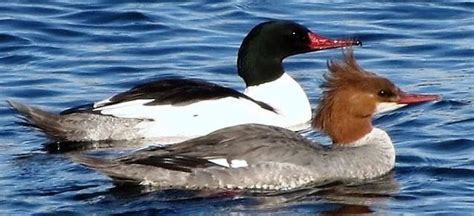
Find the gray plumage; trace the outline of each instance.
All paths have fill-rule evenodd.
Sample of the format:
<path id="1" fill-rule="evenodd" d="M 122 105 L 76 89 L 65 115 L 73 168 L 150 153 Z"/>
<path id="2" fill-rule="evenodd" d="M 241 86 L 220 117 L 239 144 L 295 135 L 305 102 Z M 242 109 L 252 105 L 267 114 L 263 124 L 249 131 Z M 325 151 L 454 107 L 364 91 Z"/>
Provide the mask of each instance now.
<path id="1" fill-rule="evenodd" d="M 20 114 L 23 120 L 22 124 L 33 127 L 38 129 L 51 138 L 58 141 L 73 141 L 96 140 L 120 140 L 138 138 L 134 126 L 143 121 L 148 121 L 143 119 L 121 118 L 105 115 L 101 115 L 88 112 L 80 112 L 61 115 L 48 112 L 35 107 L 29 106 L 13 101 L 8 101 L 10 107 Z"/>
<path id="2" fill-rule="evenodd" d="M 394 162 L 394 149 L 387 134 L 379 129 L 375 129 L 367 138 L 368 144 L 358 146 L 340 147 L 325 147 L 311 142 L 305 138 L 289 130 L 277 127 L 254 124 L 236 126 L 219 130 L 208 135 L 170 146 L 162 147 L 153 147 L 136 152 L 128 156 L 116 159 L 100 159 L 77 154 L 71 156 L 74 161 L 97 170 L 111 177 L 117 181 L 123 181 L 156 186 L 162 188 L 212 189 L 229 188 L 277 190 L 285 190 L 303 186 L 309 184 L 322 184 L 334 181 L 362 180 L 380 176 L 393 168 Z M 217 159 L 226 159 L 229 165 L 227 166 L 212 162 Z M 246 166 L 232 167 L 233 161 L 245 161 Z"/>

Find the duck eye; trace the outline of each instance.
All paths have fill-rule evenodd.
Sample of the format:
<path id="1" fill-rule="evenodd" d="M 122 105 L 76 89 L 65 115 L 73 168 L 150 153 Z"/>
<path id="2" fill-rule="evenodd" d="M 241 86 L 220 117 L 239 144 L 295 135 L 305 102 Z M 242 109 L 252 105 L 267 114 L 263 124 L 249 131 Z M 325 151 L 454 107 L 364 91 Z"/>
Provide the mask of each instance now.
<path id="1" fill-rule="evenodd" d="M 292 38 L 299 40 L 304 40 L 304 36 L 300 33 L 296 31 L 292 31 L 290 35 L 291 35 Z"/>
<path id="2" fill-rule="evenodd" d="M 389 97 L 393 95 L 389 92 L 384 90 L 380 90 L 378 93 L 378 96 L 383 97 Z"/>
<path id="3" fill-rule="evenodd" d="M 297 38 L 298 37 L 298 33 L 296 31 L 292 31 L 291 33 L 291 37 Z"/>

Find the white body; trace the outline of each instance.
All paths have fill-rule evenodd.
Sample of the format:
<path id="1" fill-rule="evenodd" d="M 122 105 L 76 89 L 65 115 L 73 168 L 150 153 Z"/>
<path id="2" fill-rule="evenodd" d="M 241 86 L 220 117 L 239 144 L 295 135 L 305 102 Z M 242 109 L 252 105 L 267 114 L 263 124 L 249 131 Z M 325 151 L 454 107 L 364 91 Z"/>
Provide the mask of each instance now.
<path id="1" fill-rule="evenodd" d="M 213 100 L 205 100 L 189 104 L 181 105 L 143 105 L 153 100 L 151 99 L 144 99 L 125 102 L 108 106 L 98 107 L 100 104 L 104 104 L 109 99 L 95 103 L 95 111 L 99 111 L 101 114 L 110 115 L 121 118 L 149 119 L 154 121 L 143 121 L 134 127 L 138 132 L 137 137 L 158 139 L 159 142 L 165 144 L 183 141 L 195 137 L 204 135 L 221 128 L 242 124 L 251 123 L 255 123 L 278 126 L 296 130 L 303 129 L 310 125 L 306 123 L 311 119 L 311 110 L 309 101 L 305 93 L 298 83 L 287 74 L 283 74 L 280 78 L 274 81 L 260 85 L 248 87 L 244 93 L 255 100 L 266 103 L 274 108 L 275 112 L 265 109 L 252 101 L 244 98 L 227 97 Z"/>

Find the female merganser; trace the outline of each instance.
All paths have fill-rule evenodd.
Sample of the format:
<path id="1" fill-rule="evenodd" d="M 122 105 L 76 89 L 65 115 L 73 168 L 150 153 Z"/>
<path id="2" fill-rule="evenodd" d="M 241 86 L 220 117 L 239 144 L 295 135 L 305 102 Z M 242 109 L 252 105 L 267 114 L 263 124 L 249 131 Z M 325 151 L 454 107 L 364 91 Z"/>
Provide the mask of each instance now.
<path id="1" fill-rule="evenodd" d="M 253 28 L 244 39 L 239 50 L 237 63 L 239 76 L 243 78 L 247 86 L 244 93 L 203 81 L 186 79 L 166 79 L 143 84 L 99 102 L 66 110 L 58 115 L 47 112 L 9 100 L 10 105 L 27 120 L 27 125 L 38 128 L 51 138 L 58 141 L 127 140 L 141 138 L 158 138 L 162 144 L 177 142 L 204 135 L 221 128 L 247 123 L 260 123 L 297 129 L 312 118 L 309 100 L 300 85 L 283 71 L 282 60 L 293 55 L 321 50 L 361 44 L 359 40 L 333 40 L 313 33 L 303 26 L 291 21 L 268 21 L 260 24 Z"/>
<path id="2" fill-rule="evenodd" d="M 396 108 L 409 104 L 438 100 L 439 96 L 406 94 L 387 79 L 366 71 L 358 66 L 351 51 L 345 54 L 345 60 L 338 62 L 332 61 L 328 64 L 329 74 L 325 76 L 324 91 L 312 125 L 332 138 L 333 144 L 330 148 L 314 143 L 293 131 L 278 127 L 255 124 L 238 125 L 213 132 L 207 135 L 170 146 L 148 148 L 118 159 L 101 159 L 77 154 L 72 156 L 73 160 L 106 174 L 118 181 L 131 182 L 156 186 L 163 188 L 214 189 L 249 189 L 286 190 L 311 184 L 316 185 L 336 181 L 364 180 L 384 175 L 394 167 L 395 159 L 395 151 L 390 138 L 385 131 L 372 127 L 371 118 L 379 109 Z"/>

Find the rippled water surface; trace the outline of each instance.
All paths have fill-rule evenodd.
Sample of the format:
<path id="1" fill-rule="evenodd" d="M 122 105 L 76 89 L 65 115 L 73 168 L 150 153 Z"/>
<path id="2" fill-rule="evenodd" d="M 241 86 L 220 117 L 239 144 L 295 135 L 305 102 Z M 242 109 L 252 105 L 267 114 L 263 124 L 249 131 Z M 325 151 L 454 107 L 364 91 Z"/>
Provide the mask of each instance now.
<path id="1" fill-rule="evenodd" d="M 423 3 L 391 2 L 349 4 L 339 2 L 316 4 L 299 1 L 288 3 L 276 1 L 231 1 L 227 2 L 199 1 L 184 3 L 149 1 L 133 3 L 126 1 L 60 1 L 2 1 L 0 8 L 0 214 L 61 213 L 159 213 L 163 214 L 258 213 L 278 214 L 355 213 L 391 214 L 408 213 L 457 213 L 461 215 L 472 214 L 474 203 L 474 8 L 474 3 Z M 400 109 L 377 117 L 374 124 L 389 131 L 397 150 L 397 162 L 394 171 L 388 176 L 360 185 L 334 185 L 282 194 L 245 194 L 236 196 L 228 193 L 169 191 L 158 191 L 128 186 L 115 186 L 107 177 L 73 163 L 62 154 L 49 154 L 43 148 L 47 140 L 38 133 L 15 124 L 16 119 L 4 100 L 13 99 L 55 111 L 101 99 L 146 81 L 172 76 L 200 78 L 241 90 L 245 87 L 236 73 L 236 54 L 242 38 L 255 24 L 271 19 L 285 19 L 298 21 L 318 33 L 332 37 L 355 37 L 363 40 L 365 46 L 356 48 L 356 56 L 363 67 L 387 77 L 408 91 L 442 94 L 442 101 Z M 336 49 L 291 57 L 285 61 L 285 69 L 305 88 L 314 107 L 320 95 L 319 87 L 327 59 L 340 57 L 342 53 Z M 324 143 L 327 139 L 314 132 L 306 132 L 306 136 Z"/>

